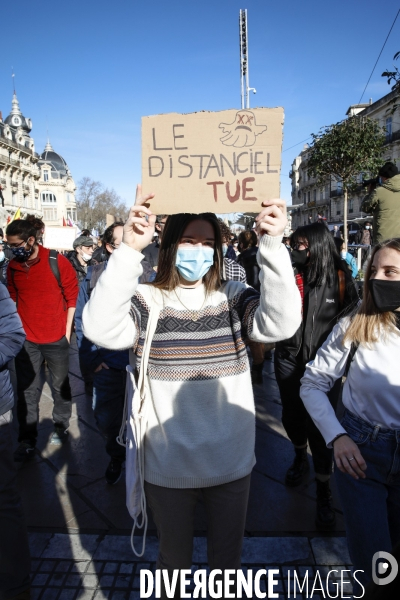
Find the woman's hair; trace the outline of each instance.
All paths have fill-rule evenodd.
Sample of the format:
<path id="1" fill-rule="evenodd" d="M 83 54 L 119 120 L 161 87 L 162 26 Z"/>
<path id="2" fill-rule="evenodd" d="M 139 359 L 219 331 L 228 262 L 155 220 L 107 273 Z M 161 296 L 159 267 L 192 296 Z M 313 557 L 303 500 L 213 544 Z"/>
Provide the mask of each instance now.
<path id="1" fill-rule="evenodd" d="M 320 286 L 326 284 L 331 287 L 335 279 L 335 275 L 338 270 L 343 270 L 340 257 L 336 249 L 332 234 L 324 224 L 320 223 L 313 223 L 308 225 L 302 226 L 293 232 L 290 239 L 292 248 L 298 243 L 299 239 L 307 240 L 308 248 L 310 254 L 307 266 L 307 283 L 311 286 Z"/>
<path id="2" fill-rule="evenodd" d="M 343 344 L 347 341 L 362 344 L 369 346 L 390 332 L 398 332 L 395 315 L 393 311 L 383 312 L 379 312 L 376 307 L 371 294 L 368 283 L 371 277 L 372 266 L 375 255 L 383 248 L 390 248 L 395 250 L 400 253 L 400 238 L 392 238 L 381 243 L 375 246 L 372 252 L 364 277 L 363 298 L 361 303 L 351 318 L 350 324 L 343 338 Z"/>
<path id="3" fill-rule="evenodd" d="M 170 215 L 167 220 L 163 233 L 159 252 L 157 272 L 154 282 L 150 284 L 162 290 L 171 291 L 179 285 L 180 281 L 179 273 L 175 265 L 178 246 L 186 228 L 192 221 L 199 220 L 207 221 L 213 228 L 215 238 L 214 251 L 214 263 L 204 277 L 204 282 L 207 293 L 218 289 L 221 285 L 222 271 L 222 247 L 220 227 L 217 217 L 212 213 L 191 214 L 189 213 L 181 213 L 174 215 Z"/>
<path id="4" fill-rule="evenodd" d="M 344 241 L 342 238 L 334 237 L 333 240 L 337 250 L 339 254 L 340 254 L 343 244 L 344 246 Z"/>
<path id="5" fill-rule="evenodd" d="M 44 223 L 38 218 L 33 215 L 27 215 L 26 219 L 19 219 L 14 221 L 9 224 L 6 230 L 6 236 L 18 236 L 22 240 L 26 242 L 30 237 L 34 237 L 36 241 L 37 239 L 43 231 L 45 227 Z"/>
<path id="6" fill-rule="evenodd" d="M 91 237 L 91 234 L 89 230 L 87 229 L 85 229 L 81 231 L 80 235 L 83 236 L 87 237 Z"/>
<path id="7" fill-rule="evenodd" d="M 218 219 L 218 223 L 220 228 L 222 241 L 226 241 L 229 244 L 231 241 L 231 237 L 232 233 L 229 228 L 226 224 L 222 219 Z"/>
<path id="8" fill-rule="evenodd" d="M 114 231 L 116 227 L 124 227 L 124 223 L 122 222 L 117 221 L 112 224 L 106 229 L 101 237 L 102 244 L 101 245 L 105 252 L 108 257 L 112 255 L 111 254 L 106 248 L 107 244 L 111 245 L 111 247 L 114 243 L 115 239 L 114 235 Z"/>
<path id="9" fill-rule="evenodd" d="M 248 231 L 250 230 L 245 230 L 247 231 L 244 231 L 239 234 L 238 243 L 239 250 L 241 251 L 245 250 L 250 247 L 254 247 L 257 246 L 257 236 L 254 230 Z"/>

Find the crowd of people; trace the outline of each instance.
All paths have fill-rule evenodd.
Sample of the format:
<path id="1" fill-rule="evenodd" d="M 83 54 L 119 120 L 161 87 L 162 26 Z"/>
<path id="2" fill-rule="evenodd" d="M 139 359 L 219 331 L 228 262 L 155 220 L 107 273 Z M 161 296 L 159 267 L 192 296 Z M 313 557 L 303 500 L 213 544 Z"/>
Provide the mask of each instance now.
<path id="1" fill-rule="evenodd" d="M 192 561 L 194 509 L 201 495 L 208 514 L 208 561 L 211 569 L 239 569 L 251 474 L 255 461 L 255 412 L 252 386 L 261 384 L 264 361 L 274 355 L 275 374 L 282 402 L 282 424 L 293 447 L 293 463 L 284 475 L 288 487 L 299 486 L 308 476 L 310 450 L 316 483 L 316 527 L 322 531 L 333 531 L 336 522 L 329 481 L 334 470 L 346 524 L 350 555 L 362 586 L 371 582 L 372 557 L 377 550 L 391 552 L 400 541 L 400 379 L 397 368 L 400 351 L 400 219 L 391 230 L 391 239 L 377 239 L 365 272 L 361 298 L 354 283 L 356 272 L 339 235 L 322 222 L 304 225 L 283 240 L 287 208 L 282 200 L 265 201 L 252 229 L 234 237 L 227 225 L 212 213 L 157 215 L 151 213 L 151 195 L 142 195 L 140 187 L 126 223 L 116 222 L 105 230 L 100 245 L 84 230 L 74 242 L 72 250 L 64 256 L 39 244 L 45 225 L 33 216 L 9 224 L 0 248 L 0 585 L 5 598 L 29 598 L 29 551 L 23 514 L 16 487 L 16 466 L 34 457 L 38 429 L 39 377 L 44 360 L 51 376 L 54 427 L 49 444 L 66 444 L 73 400 L 68 376 L 70 343 L 76 339 L 80 365 L 99 431 L 103 434 L 109 461 L 105 468 L 106 484 L 115 485 L 122 476 L 126 450 L 117 441 L 123 419 L 128 364 L 140 371 L 145 352 L 150 393 L 145 440 L 144 491 L 156 525 L 160 543 L 158 569 L 190 569 Z M 12 452 L 11 420 L 15 391 L 19 446 Z M 384 211 L 374 192 L 373 206 Z M 149 329 L 156 313 L 156 321 L 149 341 Z M 14 391 L 9 371 L 15 369 Z M 382 231 L 382 214 L 377 221 Z M 371 519 L 378 524 L 371 531 Z"/>

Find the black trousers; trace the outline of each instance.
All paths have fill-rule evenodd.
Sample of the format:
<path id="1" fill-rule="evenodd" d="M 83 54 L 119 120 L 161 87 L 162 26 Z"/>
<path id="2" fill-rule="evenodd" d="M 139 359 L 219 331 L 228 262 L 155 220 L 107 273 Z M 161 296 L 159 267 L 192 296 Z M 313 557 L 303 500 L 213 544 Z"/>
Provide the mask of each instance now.
<path id="1" fill-rule="evenodd" d="M 282 423 L 289 438 L 296 447 L 304 446 L 308 443 L 311 451 L 315 473 L 326 475 L 332 473 L 333 450 L 328 449 L 324 439 L 312 420 L 303 403 L 299 394 L 301 385 L 300 381 L 305 371 L 305 366 L 299 358 L 291 356 L 288 352 L 276 349 L 275 354 L 275 374 L 280 393 L 282 405 Z M 340 388 L 340 380 L 332 389 L 329 395 L 331 403 L 336 409 Z"/>
<path id="2" fill-rule="evenodd" d="M 15 359 L 18 398 L 17 407 L 17 414 L 19 425 L 19 442 L 26 441 L 35 446 L 37 435 L 38 411 L 40 396 L 39 385 L 41 365 L 45 359 L 51 376 L 54 405 L 53 412 L 53 420 L 55 424 L 66 428 L 68 427 L 72 408 L 71 390 L 68 376 L 69 364 L 69 342 L 64 336 L 59 341 L 46 344 L 38 344 L 27 341 Z"/>
<path id="3" fill-rule="evenodd" d="M 145 481 L 145 491 L 147 500 L 152 512 L 159 539 L 159 554 L 157 562 L 157 569 L 167 569 L 171 580 L 173 569 L 190 569 L 192 565 L 195 508 L 202 495 L 207 515 L 208 526 L 207 535 L 207 548 L 208 562 L 210 570 L 219 569 L 223 571 L 229 569 L 237 570 L 241 568 L 241 555 L 245 526 L 251 474 L 240 479 L 220 485 L 203 488 L 168 488 L 151 484 Z M 163 600 L 167 598 L 165 589 L 162 583 L 161 597 Z M 181 598 L 178 588 L 174 598 Z M 236 588 L 232 587 L 231 592 Z"/>

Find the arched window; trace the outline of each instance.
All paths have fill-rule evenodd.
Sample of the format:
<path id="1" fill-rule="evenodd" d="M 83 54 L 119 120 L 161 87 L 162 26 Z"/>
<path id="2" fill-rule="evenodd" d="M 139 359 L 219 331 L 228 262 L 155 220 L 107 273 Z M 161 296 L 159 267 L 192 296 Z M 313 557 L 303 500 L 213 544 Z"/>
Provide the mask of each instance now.
<path id="1" fill-rule="evenodd" d="M 41 193 L 41 202 L 44 203 L 56 203 L 56 197 L 53 193 L 46 191 Z"/>

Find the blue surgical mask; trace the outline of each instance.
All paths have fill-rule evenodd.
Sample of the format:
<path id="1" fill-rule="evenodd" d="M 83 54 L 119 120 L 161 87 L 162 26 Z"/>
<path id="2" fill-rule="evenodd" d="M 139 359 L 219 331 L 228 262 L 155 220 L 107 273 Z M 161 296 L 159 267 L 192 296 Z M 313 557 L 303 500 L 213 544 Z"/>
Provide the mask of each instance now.
<path id="1" fill-rule="evenodd" d="M 4 251 L 0 251 L 0 261 L 3 261 L 5 257 Z"/>
<path id="2" fill-rule="evenodd" d="M 200 280 L 208 272 L 214 261 L 214 249 L 209 247 L 205 247 L 178 247 L 175 264 L 181 276 L 186 280 L 190 282 L 194 282 Z"/>
<path id="3" fill-rule="evenodd" d="M 228 245 L 226 244 L 222 244 L 222 253 L 223 257 L 225 257 L 228 247 Z"/>

